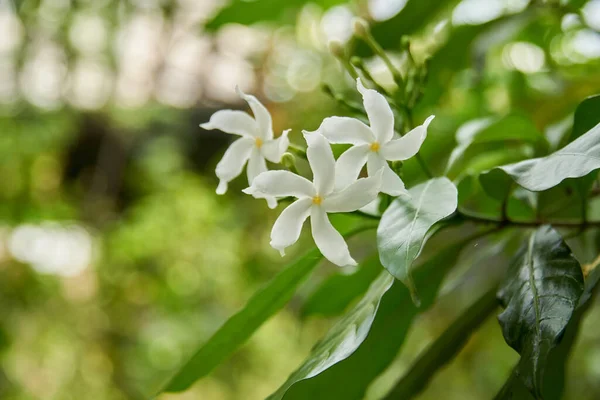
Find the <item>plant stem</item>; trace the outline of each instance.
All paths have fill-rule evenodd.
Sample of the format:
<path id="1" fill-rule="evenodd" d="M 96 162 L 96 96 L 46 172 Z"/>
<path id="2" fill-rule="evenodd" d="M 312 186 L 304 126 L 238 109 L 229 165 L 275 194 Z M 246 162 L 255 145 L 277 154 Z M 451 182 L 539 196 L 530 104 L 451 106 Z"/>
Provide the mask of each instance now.
<path id="1" fill-rule="evenodd" d="M 307 160 L 306 150 L 292 143 L 290 143 L 288 149 L 289 151 L 297 156 L 306 160 Z"/>

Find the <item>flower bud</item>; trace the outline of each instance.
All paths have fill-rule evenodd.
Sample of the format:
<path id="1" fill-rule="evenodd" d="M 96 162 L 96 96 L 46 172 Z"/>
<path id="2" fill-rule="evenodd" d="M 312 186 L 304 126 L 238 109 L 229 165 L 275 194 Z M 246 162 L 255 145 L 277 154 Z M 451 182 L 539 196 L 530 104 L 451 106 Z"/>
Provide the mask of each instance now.
<path id="1" fill-rule="evenodd" d="M 296 162 L 294 155 L 288 152 L 284 153 L 281 159 L 281 164 L 287 168 L 290 169 L 295 168 Z"/>
<path id="2" fill-rule="evenodd" d="M 357 17 L 353 19 L 353 29 L 355 36 L 363 38 L 367 37 L 369 34 L 369 26 L 367 22 L 363 18 Z"/>

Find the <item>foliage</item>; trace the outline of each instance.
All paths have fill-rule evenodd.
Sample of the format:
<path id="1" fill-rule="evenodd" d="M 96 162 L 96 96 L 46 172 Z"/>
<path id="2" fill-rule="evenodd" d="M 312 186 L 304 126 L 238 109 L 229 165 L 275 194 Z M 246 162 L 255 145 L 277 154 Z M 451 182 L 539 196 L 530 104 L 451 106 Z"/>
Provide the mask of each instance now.
<path id="1" fill-rule="evenodd" d="M 202 2 L 106 2 L 14 1 L 0 4 L 0 50 L 0 399 L 66 398 L 131 399 L 312 399 L 477 398 L 522 399 L 598 398 L 598 318 L 595 312 L 600 267 L 600 41 L 596 0 L 538 1 L 408 0 L 385 18 L 371 18 L 375 1 L 309 0 L 232 0 L 197 17 L 189 7 L 210 8 Z M 325 262 L 305 231 L 284 261 L 265 244 L 275 216 L 262 202 L 241 194 L 246 178 L 231 181 L 229 194 L 216 200 L 214 167 L 228 140 L 223 134 L 198 129 L 223 102 L 230 108 L 246 107 L 230 96 L 236 83 L 265 102 L 278 133 L 291 126 L 291 146 L 278 168 L 305 175 L 310 168 L 299 131 L 316 129 L 322 119 L 337 114 L 378 125 L 353 85 L 357 77 L 389 103 L 395 140 L 404 137 L 430 115 L 436 115 L 416 156 L 388 166 L 405 183 L 409 196 L 380 194 L 377 203 L 345 215 L 331 215 L 333 226 L 344 235 L 359 266 L 338 268 Z M 366 18 L 358 25 L 346 20 L 337 30 L 326 25 L 350 14 Z M 349 148 L 336 142 L 332 152 L 338 160 Z M 94 104 L 84 94 L 102 91 L 102 101 Z M 229 94 L 220 93 L 227 78 L 236 79 Z M 194 61 L 191 70 L 180 66 L 186 56 Z M 372 235 L 349 237 L 367 228 Z"/>

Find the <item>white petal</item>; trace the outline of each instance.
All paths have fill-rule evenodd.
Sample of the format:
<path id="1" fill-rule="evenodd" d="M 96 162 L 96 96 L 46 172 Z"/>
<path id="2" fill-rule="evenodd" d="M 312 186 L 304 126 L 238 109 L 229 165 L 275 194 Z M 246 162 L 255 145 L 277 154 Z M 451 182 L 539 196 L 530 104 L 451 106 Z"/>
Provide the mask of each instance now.
<path id="1" fill-rule="evenodd" d="M 309 198 L 304 198 L 296 201 L 283 210 L 273 226 L 271 233 L 271 240 L 270 245 L 274 248 L 280 251 L 281 255 L 285 255 L 285 248 L 286 248 L 294 244 L 298 239 L 304 222 L 310 214 L 310 209 L 313 201 Z"/>
<path id="2" fill-rule="evenodd" d="M 241 174 L 242 170 L 254 147 L 254 139 L 245 137 L 243 137 L 233 142 L 227 150 L 222 158 L 216 167 L 216 175 L 221 180 L 217 189 L 217 194 L 224 194 L 227 189 L 227 183 L 236 177 Z"/>
<path id="3" fill-rule="evenodd" d="M 325 258 L 340 267 L 356 265 L 356 261 L 351 256 L 347 244 L 342 236 L 331 224 L 323 207 L 317 206 L 311 206 L 311 230 L 315 243 Z"/>
<path id="4" fill-rule="evenodd" d="M 335 190 L 340 190 L 346 187 L 355 181 L 359 175 L 363 167 L 366 162 L 369 151 L 369 145 L 362 145 L 354 146 L 347 150 L 340 156 L 336 162 Z"/>
<path id="5" fill-rule="evenodd" d="M 377 198 L 382 182 L 383 169 L 381 169 L 373 176 L 359 179 L 350 185 L 342 191 L 336 192 L 324 199 L 322 205 L 326 212 L 351 212 L 365 206 Z"/>
<path id="6" fill-rule="evenodd" d="M 248 162 L 247 168 L 247 172 L 248 184 L 252 186 L 252 181 L 260 174 L 267 171 L 267 168 L 265 160 L 260 151 L 256 146 L 253 146 Z"/>
<path id="7" fill-rule="evenodd" d="M 249 185 L 251 185 L 253 180 L 262 173 L 267 171 L 267 168 L 265 160 L 260 151 L 256 146 L 254 146 L 250 157 L 248 161 L 247 170 L 247 176 Z M 277 200 L 272 196 L 268 196 L 264 195 L 256 194 L 255 198 L 260 199 L 264 199 L 267 201 L 268 207 L 272 209 L 277 206 Z"/>
<path id="8" fill-rule="evenodd" d="M 270 140 L 273 138 L 272 123 L 271 115 L 264 105 L 254 96 L 243 93 L 236 85 L 236 90 L 238 94 L 246 101 L 247 101 L 254 115 L 258 129 L 258 136 L 265 140 Z"/>
<path id="9" fill-rule="evenodd" d="M 208 130 L 217 129 L 230 134 L 256 137 L 258 131 L 258 127 L 255 120 L 248 114 L 242 111 L 226 110 L 221 110 L 214 113 L 208 122 L 200 125 L 201 128 Z"/>
<path id="10" fill-rule="evenodd" d="M 402 137 L 391 141 L 383 145 L 380 152 L 384 158 L 391 161 L 406 160 L 417 154 L 427 135 L 427 129 L 434 117 L 433 115 L 428 117 L 423 124 L 416 127 Z"/>
<path id="11" fill-rule="evenodd" d="M 307 157 L 313 173 L 313 182 L 318 194 L 324 197 L 333 191 L 335 180 L 335 160 L 330 145 L 322 135 L 316 132 L 310 133 L 303 131 L 305 139 L 307 143 Z"/>
<path id="12" fill-rule="evenodd" d="M 251 186 L 243 190 L 246 193 L 258 197 L 270 196 L 283 197 L 287 196 L 302 197 L 313 197 L 316 193 L 313 184 L 305 178 L 288 171 L 278 170 L 276 171 L 268 171 L 261 174 L 254 178 Z"/>
<path id="13" fill-rule="evenodd" d="M 275 163 L 279 163 L 283 154 L 287 151 L 290 142 L 288 136 L 290 130 L 285 130 L 279 138 L 272 140 L 267 141 L 262 145 L 261 150 L 264 157 L 271 162 Z"/>
<path id="14" fill-rule="evenodd" d="M 407 193 L 404 184 L 400 178 L 390 167 L 385 159 L 383 159 L 381 155 L 371 152 L 368 157 L 367 166 L 369 176 L 374 176 L 381 168 L 383 171 L 382 183 L 380 191 L 393 196 L 406 195 Z"/>
<path id="15" fill-rule="evenodd" d="M 394 116 L 389 104 L 383 95 L 374 90 L 365 88 L 359 78 L 357 78 L 357 87 L 363 98 L 363 104 L 367 113 L 372 131 L 380 144 L 385 143 L 392 139 L 394 132 Z"/>
<path id="16" fill-rule="evenodd" d="M 375 140 L 375 136 L 369 127 L 357 119 L 346 117 L 329 117 L 324 119 L 317 131 L 323 135 L 331 143 L 337 144 L 341 143 L 358 145 L 371 143 Z"/>

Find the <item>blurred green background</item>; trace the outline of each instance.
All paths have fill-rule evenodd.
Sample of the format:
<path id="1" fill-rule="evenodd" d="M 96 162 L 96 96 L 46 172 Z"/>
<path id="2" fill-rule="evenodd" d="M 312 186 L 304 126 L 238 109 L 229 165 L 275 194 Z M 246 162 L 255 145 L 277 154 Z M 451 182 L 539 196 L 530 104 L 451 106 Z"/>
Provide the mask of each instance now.
<path id="1" fill-rule="evenodd" d="M 410 34 L 416 59 L 429 59 L 429 75 L 423 98 L 415 112 L 419 124 L 429 113 L 437 116 L 422 154 L 436 173 L 442 173 L 458 128 L 471 119 L 517 112 L 526 116 L 550 138 L 559 138 L 571 113 L 584 97 L 600 92 L 600 1 L 452 0 L 256 1 L 180 0 L 0 0 L 0 399 L 145 399 L 266 281 L 311 244 L 305 235 L 284 260 L 268 245 L 270 228 L 278 213 L 239 192 L 246 186 L 245 176 L 233 182 L 226 196 L 216 197 L 214 168 L 231 138 L 219 132 L 199 129 L 218 108 L 247 109 L 234 92 L 235 84 L 263 100 L 272 113 L 276 132 L 293 127 L 292 140 L 299 143 L 301 129 L 314 130 L 324 117 L 346 113 L 320 86 L 324 81 L 352 101 L 359 100 L 351 80 L 327 49 L 328 40 L 340 40 L 354 53 L 363 56 L 374 77 L 386 88 L 394 84 L 383 64 L 352 39 L 351 18 L 358 14 L 372 21 L 374 35 L 402 67 L 401 35 Z M 305 305 L 315 287 L 328 276 L 349 272 L 324 263 L 293 300 L 227 362 L 184 394 L 162 395 L 160 399 L 260 399 L 273 392 L 300 363 L 335 318 L 307 314 Z M 493 317 L 419 398 L 470 399 L 491 398 L 505 380 L 518 357 L 505 343 Z M 437 305 L 418 319 L 402 352 L 389 370 L 372 385 L 368 398 L 379 398 L 419 353 L 469 303 L 468 290 L 474 271 L 460 271 L 448 282 Z M 600 399 L 600 316 L 596 307 L 587 317 L 568 371 L 567 399 Z M 373 235 L 350 242 L 353 254 L 363 257 L 374 250 Z M 410 161 L 404 171 L 408 187 L 425 177 Z M 467 259 L 469 266 L 496 260 L 492 255 L 474 252 Z M 465 169 L 483 170 L 488 161 L 471 154 Z"/>

